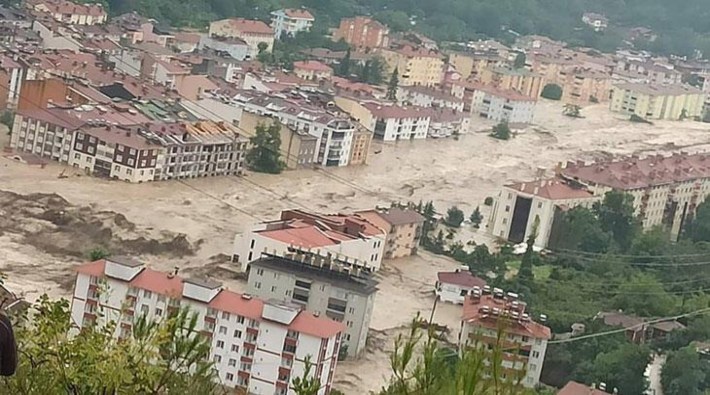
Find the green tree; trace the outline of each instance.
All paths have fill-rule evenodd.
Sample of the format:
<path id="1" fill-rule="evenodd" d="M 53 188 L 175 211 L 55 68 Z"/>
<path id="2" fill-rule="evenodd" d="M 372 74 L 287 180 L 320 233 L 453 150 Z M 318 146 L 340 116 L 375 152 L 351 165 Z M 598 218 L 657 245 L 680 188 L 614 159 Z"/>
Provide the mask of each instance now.
<path id="1" fill-rule="evenodd" d="M 291 388 L 297 395 L 317 395 L 321 385 L 320 381 L 316 375 L 311 373 L 313 366 L 309 356 L 305 356 L 304 363 L 305 367 L 302 375 L 293 379 L 292 381 Z"/>
<path id="2" fill-rule="evenodd" d="M 474 210 L 469 218 L 473 226 L 477 229 L 479 228 L 482 221 L 483 217 L 480 211 L 480 207 L 477 206 Z"/>
<path id="3" fill-rule="evenodd" d="M 606 193 L 602 202 L 598 202 L 594 204 L 593 209 L 599 219 L 602 230 L 611 233 L 614 240 L 619 248 L 623 251 L 627 251 L 631 245 L 635 237 L 640 231 L 640 224 L 634 213 L 634 199 L 631 195 L 618 191 L 611 191 Z"/>
<path id="4" fill-rule="evenodd" d="M 110 256 L 110 254 L 108 251 L 101 247 L 96 247 L 89 252 L 89 258 L 91 261 L 95 261 L 99 260 L 104 259 Z"/>
<path id="5" fill-rule="evenodd" d="M 457 228 L 460 227 L 465 218 L 464 212 L 456 206 L 451 206 L 447 211 L 447 215 L 445 221 L 445 223 L 449 226 Z"/>
<path id="6" fill-rule="evenodd" d="M 348 48 L 345 56 L 341 61 L 338 68 L 338 75 L 341 76 L 346 77 L 350 75 L 351 63 L 351 52 L 350 48 Z"/>
<path id="7" fill-rule="evenodd" d="M 526 56 L 524 52 L 518 52 L 515 58 L 513 66 L 516 69 L 521 69 L 525 67 L 526 61 Z"/>
<path id="8" fill-rule="evenodd" d="M 646 347 L 628 343 L 621 345 L 617 348 L 608 352 L 603 352 L 595 357 L 592 367 L 592 382 L 605 382 L 608 388 L 617 388 L 620 394 L 641 394 L 645 391 L 647 384 L 643 373 L 651 358 L 650 350 Z"/>
<path id="9" fill-rule="evenodd" d="M 652 274 L 637 273 L 620 286 L 617 294 L 612 301 L 614 307 L 641 316 L 648 317 L 661 316 L 673 314 L 675 307 L 679 304 L 676 297 L 666 292 L 662 284 Z M 642 299 L 638 295 L 643 295 Z"/>
<path id="10" fill-rule="evenodd" d="M 285 168 L 285 164 L 281 159 L 280 155 L 281 143 L 280 133 L 281 125 L 277 122 L 269 126 L 261 125 L 257 126 L 255 136 L 250 138 L 251 147 L 246 156 L 246 161 L 249 167 L 254 171 L 273 174 L 278 174 Z"/>
<path id="11" fill-rule="evenodd" d="M 387 88 L 386 97 L 387 100 L 395 101 L 397 100 L 397 96 L 399 81 L 399 73 L 398 68 L 395 68 L 391 75 Z"/>
<path id="12" fill-rule="evenodd" d="M 534 247 L 540 222 L 539 217 L 535 216 L 532 230 L 526 242 L 526 250 L 522 258 L 520 268 L 517 275 L 519 281 L 524 284 L 529 284 L 534 278 L 533 267 L 536 256 L 534 251 Z"/>
<path id="13" fill-rule="evenodd" d="M 541 93 L 541 97 L 552 100 L 560 100 L 562 96 L 563 92 L 562 88 L 558 85 L 554 84 L 546 84 Z"/>
<path id="14" fill-rule="evenodd" d="M 45 294 L 31 310 L 31 322 L 25 317 L 18 317 L 15 325 L 18 348 L 20 355 L 18 370 L 14 376 L 3 379 L 0 394 L 46 395 L 51 394 L 221 394 L 225 392 L 215 383 L 213 366 L 207 359 L 210 347 L 207 339 L 198 334 L 197 316 L 184 310 L 175 313 L 159 322 L 148 322 L 145 317 L 137 318 L 132 332 L 124 333 L 121 340 L 115 338 L 116 322 L 111 322 L 104 326 L 86 325 L 74 335 L 70 335 L 72 328 L 71 310 L 67 300 L 52 301 Z M 99 309 L 96 314 L 101 315 L 103 311 Z"/>
<path id="15" fill-rule="evenodd" d="M 593 211 L 582 206 L 578 206 L 561 214 L 561 218 L 555 222 L 553 229 L 551 232 L 549 244 L 550 248 L 562 250 L 571 250 L 575 251 L 579 250 L 587 252 L 602 253 L 607 251 L 612 242 L 611 233 L 602 230 L 601 223 Z"/>
<path id="16" fill-rule="evenodd" d="M 504 121 L 494 126 L 490 134 L 491 137 L 501 140 L 509 140 L 511 136 L 511 131 L 509 127 L 507 122 Z"/>
<path id="17" fill-rule="evenodd" d="M 694 217 L 689 221 L 685 229 L 685 233 L 689 239 L 695 242 L 710 242 L 710 201 L 706 200 L 697 207 Z"/>
<path id="18" fill-rule="evenodd" d="M 710 366 L 707 361 L 702 361 L 699 356 L 694 346 L 688 346 L 671 353 L 668 356 L 661 373 L 661 381 L 663 389 L 663 393 L 667 395 L 701 395 L 706 394 L 707 389 L 706 385 L 710 371 Z"/>

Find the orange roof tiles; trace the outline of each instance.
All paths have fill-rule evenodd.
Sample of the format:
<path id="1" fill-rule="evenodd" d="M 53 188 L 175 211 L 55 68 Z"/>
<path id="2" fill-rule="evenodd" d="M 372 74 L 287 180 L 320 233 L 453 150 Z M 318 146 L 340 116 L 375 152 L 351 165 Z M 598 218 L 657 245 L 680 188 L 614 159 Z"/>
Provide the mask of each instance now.
<path id="1" fill-rule="evenodd" d="M 183 279 L 177 276 L 170 277 L 168 273 L 160 272 L 149 268 L 145 268 L 132 280 L 128 283 L 133 287 L 150 291 L 159 294 L 177 298 L 181 298 L 183 290 Z"/>
<path id="2" fill-rule="evenodd" d="M 399 119 L 410 118 L 426 118 L 431 117 L 431 112 L 429 109 L 415 106 L 407 107 L 391 104 L 385 104 L 373 102 L 367 102 L 362 104 L 375 118 L 395 118 Z"/>
<path id="3" fill-rule="evenodd" d="M 511 333 L 521 336 L 526 336 L 531 338 L 548 340 L 552 337 L 550 328 L 531 320 L 529 321 L 516 320 L 508 317 L 498 316 L 488 313 L 482 313 L 481 308 L 486 306 L 492 309 L 496 307 L 504 311 L 508 305 L 506 300 L 500 299 L 496 299 L 491 295 L 482 295 L 478 300 L 468 296 L 464 299 L 462 320 L 476 327 L 481 327 L 494 330 L 500 329 L 499 320 L 505 320 L 504 332 Z"/>
<path id="4" fill-rule="evenodd" d="M 552 178 L 554 179 L 540 180 L 529 182 L 523 182 L 506 185 L 507 187 L 520 192 L 537 196 L 548 199 L 555 200 L 575 199 L 594 198 L 594 195 L 590 192 L 586 190 L 578 188 L 573 188 L 560 179 Z"/>
<path id="5" fill-rule="evenodd" d="M 289 228 L 258 232 L 260 235 L 280 241 L 284 243 L 291 244 L 305 248 L 316 248 L 336 244 L 335 242 L 324 233 L 311 225 L 304 225 L 306 226 L 295 228 Z"/>
<path id="6" fill-rule="evenodd" d="M 594 388 L 590 386 L 572 381 L 569 381 L 556 395 L 612 395 L 607 392 Z"/>
<path id="7" fill-rule="evenodd" d="M 289 329 L 302 333 L 325 339 L 329 338 L 336 335 L 341 332 L 345 331 L 346 328 L 344 324 L 327 318 L 317 317 L 310 312 L 306 311 L 300 311 L 289 326 Z"/>
<path id="8" fill-rule="evenodd" d="M 230 20 L 230 25 L 235 29 L 243 33 L 248 34 L 269 35 L 273 35 L 274 33 L 273 29 L 265 23 L 261 21 L 257 20 L 249 20 L 241 18 L 234 18 Z"/>
<path id="9" fill-rule="evenodd" d="M 217 295 L 208 305 L 216 310 L 244 316 L 251 319 L 260 320 L 261 318 L 264 304 L 263 300 L 255 298 L 227 290 L 223 290 L 217 294 Z"/>
<path id="10" fill-rule="evenodd" d="M 96 261 L 83 264 L 79 266 L 75 269 L 77 273 L 83 274 L 96 277 L 100 277 L 104 275 L 105 266 L 106 262 L 104 259 L 101 259 Z"/>
<path id="11" fill-rule="evenodd" d="M 473 288 L 474 286 L 483 287 L 488 283 L 486 281 L 478 277 L 474 276 L 471 272 L 467 271 L 457 271 L 455 272 L 441 272 L 437 273 L 437 278 L 440 283 L 451 284 L 457 285 L 468 288 Z"/>
<path id="12" fill-rule="evenodd" d="M 332 68 L 325 64 L 318 61 L 310 60 L 300 61 L 294 62 L 294 69 L 299 69 L 311 71 L 324 72 L 328 72 L 328 71 L 332 72 Z"/>
<path id="13" fill-rule="evenodd" d="M 303 9 L 285 9 L 284 12 L 287 16 L 291 18 L 306 19 L 313 20 L 315 19 L 313 15 L 307 10 Z"/>

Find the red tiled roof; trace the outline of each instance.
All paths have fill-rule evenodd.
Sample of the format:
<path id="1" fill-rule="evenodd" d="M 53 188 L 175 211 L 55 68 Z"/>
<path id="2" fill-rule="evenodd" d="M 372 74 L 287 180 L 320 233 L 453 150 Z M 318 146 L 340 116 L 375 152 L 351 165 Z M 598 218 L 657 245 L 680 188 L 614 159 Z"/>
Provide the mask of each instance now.
<path id="1" fill-rule="evenodd" d="M 175 41 L 180 42 L 195 44 L 199 44 L 201 38 L 200 34 L 195 33 L 181 32 L 177 32 L 175 35 Z"/>
<path id="2" fill-rule="evenodd" d="M 287 16 L 291 18 L 308 19 L 313 20 L 315 19 L 313 15 L 307 10 L 303 9 L 285 9 L 284 12 Z"/>
<path id="3" fill-rule="evenodd" d="M 99 16 L 107 14 L 100 4 L 80 4 L 69 1 L 61 0 L 45 0 L 33 3 L 38 5 L 41 4 L 45 5 L 51 13 L 58 14 L 73 14 L 82 15 Z"/>
<path id="4" fill-rule="evenodd" d="M 556 178 L 534 181 L 528 182 L 521 182 L 507 185 L 505 186 L 516 191 L 537 196 L 548 199 L 553 200 L 580 199 L 589 198 L 594 198 L 593 194 L 587 190 L 578 188 L 573 188 L 561 180 Z"/>
<path id="5" fill-rule="evenodd" d="M 183 290 L 183 279 L 177 276 L 170 278 L 168 273 L 160 272 L 149 268 L 145 268 L 132 280 L 128 283 L 133 287 L 150 291 L 159 294 L 177 298 L 181 298 Z"/>
<path id="6" fill-rule="evenodd" d="M 569 381 L 556 395 L 612 395 L 607 392 L 597 389 L 593 388 L 590 386 L 572 381 Z"/>
<path id="7" fill-rule="evenodd" d="M 302 333 L 325 339 L 332 337 L 339 333 L 343 332 L 346 328 L 344 324 L 327 318 L 317 317 L 310 312 L 304 310 L 299 312 L 289 326 L 289 329 Z"/>
<path id="8" fill-rule="evenodd" d="M 384 104 L 373 102 L 367 102 L 362 104 L 367 109 L 371 112 L 374 117 L 379 118 L 395 118 L 399 119 L 406 118 L 426 118 L 431 116 L 430 109 L 415 106 L 407 107 L 391 104 Z"/>
<path id="9" fill-rule="evenodd" d="M 75 130 L 85 124 L 85 122 L 73 116 L 66 110 L 58 108 L 42 109 L 44 108 L 39 108 L 35 109 L 23 109 L 18 111 L 18 115 L 28 118 L 38 120 L 63 127 L 69 130 Z"/>
<path id="10" fill-rule="evenodd" d="M 332 68 L 325 64 L 318 61 L 312 61 L 307 60 L 305 61 L 300 61 L 294 62 L 294 69 L 299 69 L 313 71 L 326 72 L 331 71 L 332 73 Z"/>
<path id="11" fill-rule="evenodd" d="M 257 320 L 261 319 L 264 303 L 261 299 L 249 297 L 245 298 L 242 294 L 227 290 L 223 290 L 217 294 L 217 296 L 210 301 L 209 306 L 217 310 L 240 315 Z"/>
<path id="12" fill-rule="evenodd" d="M 473 326 L 496 330 L 500 327 L 498 320 L 506 320 L 504 332 L 509 333 L 513 333 L 520 336 L 526 336 L 531 338 L 548 340 L 552 337 L 550 328 L 531 320 L 529 321 L 515 320 L 511 318 L 493 315 L 492 313 L 485 314 L 480 311 L 481 307 L 487 306 L 491 308 L 497 307 L 502 310 L 506 310 L 507 300 L 494 299 L 492 295 L 482 295 L 479 300 L 468 297 L 464 298 L 462 320 L 467 322 Z"/>
<path id="13" fill-rule="evenodd" d="M 260 235 L 289 244 L 291 244 L 305 248 L 316 248 L 336 244 L 333 239 L 329 238 L 326 234 L 319 230 L 315 226 L 309 225 L 295 228 L 293 227 L 282 229 L 258 232 Z"/>
<path id="14" fill-rule="evenodd" d="M 585 183 L 590 182 L 622 190 L 629 190 L 706 178 L 710 177 L 710 153 L 700 153 L 692 155 L 677 153 L 672 156 L 666 157 L 662 155 L 651 156 L 641 159 L 637 157 L 614 162 L 601 162 L 590 164 L 568 162 L 566 167 L 562 169 L 562 175 L 566 178 L 576 179 Z"/>
<path id="15" fill-rule="evenodd" d="M 103 277 L 104 273 L 106 261 L 103 259 L 101 259 L 96 261 L 83 264 L 79 266 L 75 269 L 77 273 L 83 274 L 96 277 Z"/>
<path id="16" fill-rule="evenodd" d="M 455 272 L 441 272 L 437 273 L 439 283 L 458 285 L 467 288 L 473 288 L 474 286 L 483 287 L 488 283 L 486 281 L 480 278 L 475 276 L 471 273 L 467 271 L 457 271 Z"/>
<path id="17" fill-rule="evenodd" d="M 536 101 L 536 99 L 525 95 L 521 93 L 511 90 L 506 90 L 497 88 L 479 83 L 470 83 L 467 87 L 474 90 L 485 92 L 494 96 L 504 98 L 508 100 L 517 101 Z"/>
<path id="18" fill-rule="evenodd" d="M 274 33 L 273 29 L 265 23 L 261 21 L 257 20 L 249 20 L 241 18 L 234 18 L 230 20 L 230 25 L 235 29 L 243 33 L 257 34 L 266 35 L 273 35 Z"/>

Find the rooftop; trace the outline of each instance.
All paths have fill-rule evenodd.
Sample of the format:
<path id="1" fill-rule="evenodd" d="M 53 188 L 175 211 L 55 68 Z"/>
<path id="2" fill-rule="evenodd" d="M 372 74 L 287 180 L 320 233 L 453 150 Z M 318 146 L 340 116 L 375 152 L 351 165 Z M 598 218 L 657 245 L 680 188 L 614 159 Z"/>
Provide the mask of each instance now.
<path id="1" fill-rule="evenodd" d="M 611 395 L 610 393 L 594 388 L 588 385 L 583 384 L 572 381 L 569 381 L 556 395 Z"/>
<path id="2" fill-rule="evenodd" d="M 532 101 L 536 101 L 536 99 L 532 97 L 527 96 L 519 92 L 512 90 L 506 90 L 487 85 L 480 83 L 475 82 L 468 84 L 468 88 L 475 90 L 484 92 L 491 95 L 502 98 L 512 101 L 524 101 L 528 102 Z"/>
<path id="3" fill-rule="evenodd" d="M 293 64 L 294 69 L 299 69 L 311 71 L 322 72 L 331 72 L 333 71 L 331 67 L 325 64 L 318 61 L 310 60 L 304 61 L 298 61 Z"/>
<path id="4" fill-rule="evenodd" d="M 506 187 L 522 193 L 528 194 L 551 200 L 562 200 L 575 199 L 596 198 L 593 194 L 585 189 L 575 188 L 569 185 L 562 180 L 557 178 L 542 180 L 537 180 L 529 182 L 520 182 L 506 185 Z"/>
<path id="5" fill-rule="evenodd" d="M 674 85 L 656 84 L 634 83 L 621 83 L 623 84 L 614 85 L 618 88 L 652 96 L 676 96 L 688 94 L 698 94 L 696 95 L 704 94 L 702 90 L 688 85 Z"/>
<path id="6" fill-rule="evenodd" d="M 474 276 L 471 272 L 462 270 L 458 270 L 453 272 L 441 272 L 437 273 L 437 276 L 439 283 L 457 285 L 466 288 L 472 288 L 475 286 L 482 287 L 488 283 L 486 281 L 478 277 Z"/>
<path id="7" fill-rule="evenodd" d="M 427 118 L 431 117 L 430 109 L 416 106 L 401 106 L 389 103 L 370 102 L 366 102 L 361 104 L 376 118 L 382 118 L 386 119 L 393 118 L 401 119 L 408 118 Z"/>
<path id="8" fill-rule="evenodd" d="M 422 215 L 411 209 L 402 209 L 394 207 L 380 210 L 373 210 L 369 212 L 373 212 L 390 224 L 390 225 L 395 226 L 410 224 L 417 224 L 422 223 L 426 220 Z"/>
<path id="9" fill-rule="evenodd" d="M 682 152 L 673 154 L 672 156 L 652 155 L 642 159 L 636 156 L 617 161 L 586 164 L 582 162 L 569 162 L 561 169 L 561 173 L 564 178 L 576 180 L 585 183 L 592 183 L 622 190 L 630 190 L 701 179 L 710 177 L 710 153 L 700 153 L 691 155 Z"/>
<path id="10" fill-rule="evenodd" d="M 541 339 L 548 340 L 552 337 L 550 328 L 533 321 L 529 318 L 523 320 L 522 316 L 525 306 L 524 302 L 518 302 L 518 310 L 514 310 L 513 300 L 505 296 L 496 298 L 494 295 L 484 294 L 477 298 L 468 295 L 464 300 L 462 320 L 477 327 L 482 327 L 493 330 L 498 330 L 500 327 L 499 320 L 505 320 L 505 332 L 537 339 Z M 516 320 L 512 315 L 513 310 L 520 312 L 521 316 Z"/>
<path id="11" fill-rule="evenodd" d="M 292 8 L 290 9 L 286 9 L 275 11 L 274 13 L 278 12 L 282 12 L 282 13 L 290 18 L 298 19 L 315 20 L 314 16 L 306 9 L 296 9 Z"/>
<path id="12" fill-rule="evenodd" d="M 259 259 L 251 263 L 252 270 L 256 267 L 262 267 L 281 272 L 294 274 L 300 278 L 307 278 L 311 280 L 329 283 L 337 287 L 361 294 L 368 295 L 377 292 L 377 281 L 371 278 L 367 275 L 362 275 L 357 276 L 348 272 L 342 270 L 338 270 L 338 267 L 347 267 L 335 262 L 319 265 L 315 262 L 311 263 L 305 263 L 301 261 L 284 257 L 280 257 L 268 254 L 270 255 L 264 255 Z"/>
<path id="13" fill-rule="evenodd" d="M 248 34 L 269 35 L 273 35 L 274 33 L 273 29 L 263 22 L 258 20 L 250 20 L 242 18 L 230 18 L 229 21 L 230 26 L 241 33 Z"/>

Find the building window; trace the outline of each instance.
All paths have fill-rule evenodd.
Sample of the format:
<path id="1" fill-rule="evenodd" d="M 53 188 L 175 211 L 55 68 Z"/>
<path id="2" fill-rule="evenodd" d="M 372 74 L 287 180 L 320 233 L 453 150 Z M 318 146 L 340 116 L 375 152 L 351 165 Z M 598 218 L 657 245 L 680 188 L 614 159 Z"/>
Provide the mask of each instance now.
<path id="1" fill-rule="evenodd" d="M 509 212 L 510 211 L 510 207 L 511 206 L 507 205 L 505 207 L 505 212 Z"/>
<path id="2" fill-rule="evenodd" d="M 258 269 L 257 272 L 256 272 L 258 276 L 263 276 L 264 272 L 264 270 L 262 269 Z"/>
<path id="3" fill-rule="evenodd" d="M 227 332 L 227 327 L 225 326 L 220 326 L 219 331 L 220 334 L 226 334 Z"/>
<path id="4" fill-rule="evenodd" d="M 532 353 L 532 357 L 534 358 L 538 358 L 540 357 L 540 353 L 537 351 L 533 351 Z"/>
<path id="5" fill-rule="evenodd" d="M 241 338 L 242 336 L 242 331 L 238 330 L 235 330 L 234 333 L 234 337 L 237 338 Z"/>
<path id="6" fill-rule="evenodd" d="M 227 373 L 226 376 L 227 381 L 233 381 L 234 377 L 235 376 L 231 373 Z"/>
<path id="7" fill-rule="evenodd" d="M 224 348 L 224 341 L 220 340 L 218 340 L 216 344 L 216 347 L 222 349 Z"/>
<path id="8" fill-rule="evenodd" d="M 143 295 L 143 297 L 147 299 L 151 299 L 152 295 L 152 292 L 148 290 L 144 290 Z"/>
<path id="9" fill-rule="evenodd" d="M 220 363 L 221 361 L 221 356 L 219 355 L 215 355 L 213 359 L 214 362 L 216 363 Z"/>
<path id="10" fill-rule="evenodd" d="M 141 307 L 141 312 L 143 315 L 147 315 L 149 312 L 149 306 L 145 304 L 142 304 Z"/>
<path id="11" fill-rule="evenodd" d="M 127 176 L 128 175 L 132 175 L 132 170 L 130 169 L 126 169 Z"/>
<path id="12" fill-rule="evenodd" d="M 276 288 L 278 288 L 276 286 L 272 286 L 271 289 L 272 294 L 274 292 L 276 292 Z"/>
<path id="13" fill-rule="evenodd" d="M 74 158 L 76 159 L 80 159 L 81 155 L 79 153 L 75 153 Z"/>
<path id="14" fill-rule="evenodd" d="M 116 165 L 114 167 L 114 171 L 120 171 L 120 166 Z"/>
<path id="15" fill-rule="evenodd" d="M 222 318 L 223 320 L 227 320 L 227 322 L 230 318 L 230 314 L 227 312 L 222 312 Z"/>
<path id="16" fill-rule="evenodd" d="M 353 323 L 352 321 L 348 321 L 346 322 L 348 327 L 351 328 L 353 327 Z"/>
<path id="17" fill-rule="evenodd" d="M 238 353 L 239 349 L 239 346 L 237 344 L 233 344 L 231 347 L 231 351 L 235 353 Z"/>
<path id="18" fill-rule="evenodd" d="M 237 316 L 237 323 L 242 324 L 244 323 L 244 317 L 242 316 Z"/>
<path id="19" fill-rule="evenodd" d="M 255 282 L 255 284 L 254 285 L 256 289 L 260 289 L 261 287 L 261 283 L 259 282 Z"/>
<path id="20" fill-rule="evenodd" d="M 155 313 L 156 316 L 161 317 L 163 314 L 163 310 L 159 308 L 156 308 Z"/>

